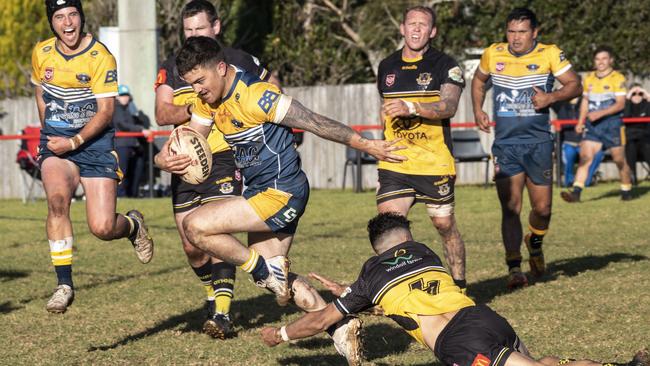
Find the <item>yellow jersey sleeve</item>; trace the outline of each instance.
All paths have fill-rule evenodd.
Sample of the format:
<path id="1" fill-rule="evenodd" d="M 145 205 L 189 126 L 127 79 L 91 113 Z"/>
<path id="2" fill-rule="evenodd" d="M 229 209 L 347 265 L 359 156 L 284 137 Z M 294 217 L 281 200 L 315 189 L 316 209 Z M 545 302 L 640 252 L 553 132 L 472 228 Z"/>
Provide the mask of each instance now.
<path id="1" fill-rule="evenodd" d="M 491 46 L 484 50 L 483 54 L 482 54 L 478 68 L 481 72 L 482 73 L 486 75 L 490 75 L 490 58 L 493 47 Z"/>
<path id="2" fill-rule="evenodd" d="M 31 61 L 32 64 L 31 81 L 35 86 L 40 86 L 41 84 L 41 76 L 40 63 L 37 50 L 41 49 L 40 48 L 40 43 L 34 47 L 34 48 L 32 52 Z"/>
<path id="3" fill-rule="evenodd" d="M 582 81 L 583 91 L 583 96 L 588 96 L 589 92 L 589 88 L 588 87 L 589 83 L 589 79 L 592 77 L 592 73 L 588 73 L 583 79 Z"/>
<path id="4" fill-rule="evenodd" d="M 214 119 L 214 111 L 212 107 L 207 103 L 203 102 L 199 97 L 194 98 L 193 104 L 193 108 L 191 120 L 205 126 L 212 126 Z"/>
<path id="5" fill-rule="evenodd" d="M 549 62 L 551 71 L 555 77 L 557 77 L 563 74 L 571 68 L 572 66 L 570 62 L 567 58 L 565 54 L 560 48 L 555 45 L 550 45 L 547 54 L 549 58 Z"/>
<path id="6" fill-rule="evenodd" d="M 91 79 L 91 89 L 96 98 L 110 97 L 118 95 L 117 94 L 118 81 L 116 61 L 112 54 L 108 53 L 102 55 L 102 57 L 99 61 L 95 70 L 94 75 Z"/>
<path id="7" fill-rule="evenodd" d="M 247 108 L 242 108 L 242 113 L 247 121 L 254 121 L 260 124 L 267 122 L 280 123 L 284 118 L 291 103 L 292 98 L 286 95 L 282 94 L 278 87 L 273 84 L 263 82 L 259 82 L 250 85 L 246 90 L 246 100 Z"/>
<path id="8" fill-rule="evenodd" d="M 613 91 L 616 97 L 617 96 L 625 96 L 627 93 L 625 76 L 621 73 L 616 72 L 615 78 L 613 82 Z"/>

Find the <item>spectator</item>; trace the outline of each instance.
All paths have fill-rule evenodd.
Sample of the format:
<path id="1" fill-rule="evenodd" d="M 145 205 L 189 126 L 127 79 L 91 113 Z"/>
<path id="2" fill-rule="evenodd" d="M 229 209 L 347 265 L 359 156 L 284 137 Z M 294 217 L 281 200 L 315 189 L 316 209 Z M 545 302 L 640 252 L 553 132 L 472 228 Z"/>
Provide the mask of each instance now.
<path id="1" fill-rule="evenodd" d="M 119 159 L 119 165 L 123 175 L 123 179 L 117 190 L 118 197 L 138 197 L 138 189 L 144 170 L 144 149 L 137 137 L 117 137 L 115 140 L 115 146 Z M 128 86 L 124 85 L 119 85 L 112 122 L 114 127 L 117 132 L 141 132 L 148 136 L 149 130 L 144 127 L 138 116 L 140 114 L 132 99 Z"/>
<path id="2" fill-rule="evenodd" d="M 632 123 L 626 125 L 626 140 L 625 151 L 626 159 L 631 170 L 633 184 L 637 184 L 637 172 L 636 167 L 639 156 L 642 156 L 643 160 L 650 165 L 650 130 L 647 123 Z M 650 116 L 650 94 L 637 83 L 634 83 L 627 94 L 626 99 L 624 113 L 624 117 L 646 117 Z"/>
<path id="3" fill-rule="evenodd" d="M 579 157 L 579 144 L 582 139 L 581 135 L 576 133 L 573 125 L 563 125 L 560 132 L 562 144 L 562 160 L 564 177 L 563 184 L 564 187 L 569 187 L 573 184 L 575 173 L 575 165 Z M 563 120 L 577 120 L 579 116 L 579 109 L 581 98 L 580 96 L 569 101 L 562 101 L 554 103 L 551 107 L 556 114 L 558 119 Z M 604 153 L 601 149 L 595 156 L 589 170 L 587 179 L 585 184 L 589 187 L 592 183 L 592 179 L 603 159 Z"/>

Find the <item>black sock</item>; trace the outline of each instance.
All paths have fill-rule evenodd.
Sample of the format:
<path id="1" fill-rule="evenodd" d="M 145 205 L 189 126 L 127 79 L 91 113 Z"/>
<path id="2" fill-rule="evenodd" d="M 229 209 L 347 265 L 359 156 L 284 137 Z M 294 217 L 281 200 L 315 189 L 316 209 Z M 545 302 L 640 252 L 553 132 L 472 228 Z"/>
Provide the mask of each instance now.
<path id="1" fill-rule="evenodd" d="M 70 265 L 62 265 L 60 266 L 54 266 L 55 268 L 56 276 L 57 274 L 58 285 L 67 285 L 73 288 L 72 273 L 72 266 Z"/>
<path id="2" fill-rule="evenodd" d="M 506 255 L 506 263 L 508 266 L 510 273 L 514 268 L 518 269 L 518 271 L 521 271 L 521 264 L 522 258 L 521 254 L 518 250 L 517 252 L 507 252 Z"/>
<path id="3" fill-rule="evenodd" d="M 258 282 L 259 281 L 266 279 L 270 275 L 264 258 L 260 255 L 255 266 L 251 272 L 254 281 Z"/>
<path id="4" fill-rule="evenodd" d="M 531 233 L 530 238 L 530 245 L 532 249 L 537 250 L 537 249 L 541 249 L 543 241 L 544 235 L 538 235 L 534 233 Z"/>
<path id="5" fill-rule="evenodd" d="M 129 234 L 128 239 L 133 242 L 136 238 L 139 230 L 140 225 L 138 221 L 134 219 L 130 218 L 129 219 L 133 224 L 133 229 L 131 233 Z"/>

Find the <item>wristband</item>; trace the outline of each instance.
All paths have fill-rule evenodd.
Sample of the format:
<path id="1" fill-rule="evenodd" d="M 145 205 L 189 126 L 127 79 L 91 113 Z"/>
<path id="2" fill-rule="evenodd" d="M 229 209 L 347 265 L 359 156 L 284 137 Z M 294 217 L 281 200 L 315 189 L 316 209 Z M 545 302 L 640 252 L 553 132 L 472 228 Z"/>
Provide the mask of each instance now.
<path id="1" fill-rule="evenodd" d="M 72 139 L 74 142 L 74 149 L 75 149 L 81 146 L 85 141 L 81 135 L 80 134 L 76 134 Z"/>
<path id="2" fill-rule="evenodd" d="M 404 101 L 408 109 L 409 114 L 411 115 L 418 116 L 418 113 L 414 103 L 409 101 Z"/>
<path id="3" fill-rule="evenodd" d="M 280 334 L 283 341 L 286 342 L 290 341 L 290 339 L 286 331 L 286 326 L 282 326 L 280 329 Z"/>
<path id="4" fill-rule="evenodd" d="M 76 150 L 78 146 L 76 145 L 75 140 L 74 138 L 69 138 L 68 140 L 71 146 L 71 150 Z"/>

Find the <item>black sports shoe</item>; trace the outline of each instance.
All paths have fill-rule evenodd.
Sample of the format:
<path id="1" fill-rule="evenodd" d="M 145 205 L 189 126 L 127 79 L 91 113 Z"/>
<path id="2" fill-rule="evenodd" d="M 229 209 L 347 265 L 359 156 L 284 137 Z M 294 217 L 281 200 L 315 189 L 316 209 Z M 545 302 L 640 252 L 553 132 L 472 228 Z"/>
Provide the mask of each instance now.
<path id="1" fill-rule="evenodd" d="M 215 313 L 212 318 L 208 319 L 204 322 L 203 329 L 204 332 L 214 338 L 223 339 L 230 338 L 235 336 L 235 332 L 233 328 L 232 322 L 228 314 Z"/>
<path id="2" fill-rule="evenodd" d="M 650 366 L 650 353 L 649 353 L 647 348 L 638 351 L 634 356 L 632 360 L 628 364 L 628 366 Z"/>
<path id="3" fill-rule="evenodd" d="M 624 201 L 629 201 L 633 199 L 632 191 L 621 191 L 621 200 Z"/>
<path id="4" fill-rule="evenodd" d="M 580 193 L 579 193 L 575 191 L 571 190 L 569 191 L 562 191 L 560 194 L 562 199 L 565 201 L 569 203 L 573 203 L 580 202 Z"/>

